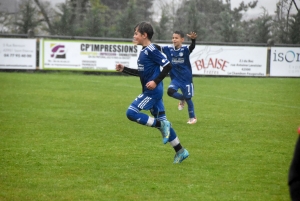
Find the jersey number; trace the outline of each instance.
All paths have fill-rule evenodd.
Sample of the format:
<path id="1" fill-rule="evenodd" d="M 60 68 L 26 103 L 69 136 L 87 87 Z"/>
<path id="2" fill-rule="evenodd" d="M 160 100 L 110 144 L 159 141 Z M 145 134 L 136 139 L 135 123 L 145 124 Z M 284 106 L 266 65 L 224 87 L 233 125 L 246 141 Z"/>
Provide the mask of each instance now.
<path id="1" fill-rule="evenodd" d="M 188 95 L 193 95 L 193 83 L 189 84 L 191 85 L 186 85 L 188 93 Z"/>

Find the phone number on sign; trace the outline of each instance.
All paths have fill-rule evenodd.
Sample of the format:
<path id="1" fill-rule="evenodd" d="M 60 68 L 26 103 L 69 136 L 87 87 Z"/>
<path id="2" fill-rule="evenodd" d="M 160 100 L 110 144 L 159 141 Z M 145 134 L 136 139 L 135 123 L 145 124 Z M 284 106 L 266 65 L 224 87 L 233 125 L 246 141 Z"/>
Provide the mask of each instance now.
<path id="1" fill-rule="evenodd" d="M 30 58 L 33 56 L 29 54 L 4 54 L 4 57 L 23 57 L 24 58 L 25 57 Z"/>

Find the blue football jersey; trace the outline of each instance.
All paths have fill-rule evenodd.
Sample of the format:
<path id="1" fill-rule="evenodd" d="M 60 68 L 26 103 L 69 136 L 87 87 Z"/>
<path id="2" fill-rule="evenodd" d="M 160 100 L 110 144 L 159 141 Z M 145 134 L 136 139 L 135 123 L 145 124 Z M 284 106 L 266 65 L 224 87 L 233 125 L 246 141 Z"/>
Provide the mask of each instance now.
<path id="1" fill-rule="evenodd" d="M 192 70 L 189 58 L 190 54 L 189 48 L 186 45 L 176 50 L 173 45 L 169 45 L 171 46 L 166 46 L 162 47 L 162 51 L 164 52 L 167 57 L 167 58 L 172 64 L 172 68 L 170 72 L 170 76 L 172 80 L 175 79 L 179 82 L 186 83 L 192 83 Z"/>
<path id="2" fill-rule="evenodd" d="M 170 63 L 168 59 L 152 44 L 151 44 L 146 47 L 142 49 L 139 55 L 137 62 L 139 75 L 140 79 L 143 89 L 143 93 L 158 99 L 162 98 L 163 94 L 163 82 L 160 82 L 154 90 L 151 90 L 147 89 L 146 84 L 150 81 L 154 80 L 160 73 L 160 69 L 161 65 L 163 67 Z"/>

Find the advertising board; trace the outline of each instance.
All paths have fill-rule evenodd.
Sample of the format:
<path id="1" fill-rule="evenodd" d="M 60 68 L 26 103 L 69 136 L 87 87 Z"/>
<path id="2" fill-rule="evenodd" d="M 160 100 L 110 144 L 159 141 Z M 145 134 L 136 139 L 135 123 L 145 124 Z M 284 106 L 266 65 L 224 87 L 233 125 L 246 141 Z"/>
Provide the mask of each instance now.
<path id="1" fill-rule="evenodd" d="M 141 50 L 141 47 L 129 42 L 107 42 L 85 41 L 72 41 L 50 40 L 43 40 L 42 45 L 43 53 L 41 57 L 41 64 L 42 69 L 54 69 L 89 70 L 115 70 L 115 66 L 117 63 L 121 63 L 126 66 L 131 67 L 129 66 L 136 67 L 136 63 L 139 51 Z"/>
<path id="2" fill-rule="evenodd" d="M 36 69 L 36 39 L 18 39 L 4 38 L 0 38 L 0 69 L 21 69 L 25 70 L 32 69 Z"/>
<path id="3" fill-rule="evenodd" d="M 194 76 L 195 75 L 207 75 L 244 76 L 266 76 L 267 60 L 267 47 L 255 47 L 233 46 L 209 46 L 197 45 L 193 51 L 190 56 L 191 63 Z"/>
<path id="4" fill-rule="evenodd" d="M 300 48 L 298 47 L 273 47 L 271 48 L 270 61 L 270 76 L 291 77 L 300 77 Z"/>

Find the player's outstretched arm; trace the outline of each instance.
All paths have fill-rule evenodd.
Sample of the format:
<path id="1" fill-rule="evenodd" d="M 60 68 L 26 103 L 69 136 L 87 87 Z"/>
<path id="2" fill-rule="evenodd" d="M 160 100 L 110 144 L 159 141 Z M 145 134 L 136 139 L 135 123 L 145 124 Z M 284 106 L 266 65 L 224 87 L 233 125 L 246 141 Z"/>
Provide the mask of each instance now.
<path id="1" fill-rule="evenodd" d="M 191 54 L 194 49 L 196 44 L 195 45 L 195 41 L 197 37 L 197 36 L 196 32 L 189 32 L 191 33 L 186 35 L 191 39 L 191 46 L 190 44 L 189 49 L 189 50 Z"/>
<path id="2" fill-rule="evenodd" d="M 139 76 L 138 70 L 137 69 L 133 69 L 123 66 L 125 65 L 120 64 L 116 64 L 116 71 L 125 73 L 126 74 L 127 74 L 135 76 Z"/>

